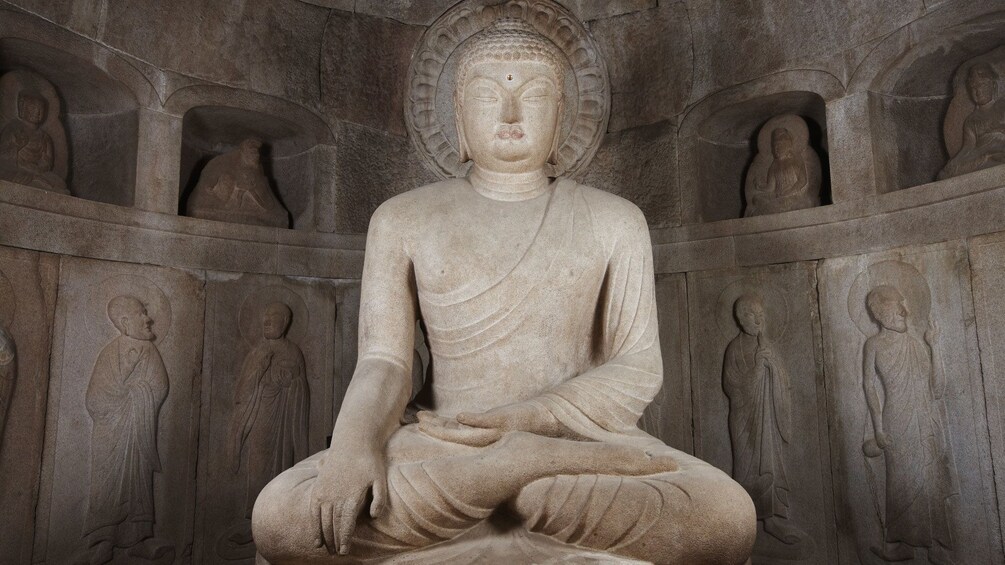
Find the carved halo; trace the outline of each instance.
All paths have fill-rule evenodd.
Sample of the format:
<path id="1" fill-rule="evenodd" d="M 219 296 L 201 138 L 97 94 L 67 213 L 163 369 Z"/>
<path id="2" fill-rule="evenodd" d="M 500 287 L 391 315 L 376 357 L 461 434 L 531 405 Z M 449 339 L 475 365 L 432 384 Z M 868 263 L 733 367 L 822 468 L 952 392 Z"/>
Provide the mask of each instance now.
<path id="1" fill-rule="evenodd" d="M 573 176 L 584 168 L 593 157 L 606 130 L 610 111 L 610 90 L 608 73 L 598 45 L 583 25 L 566 9 L 552 0 L 468 0 L 447 11 L 424 34 L 411 61 L 406 95 L 405 120 L 412 141 L 429 168 L 442 178 L 462 177 L 470 165 L 459 161 L 453 105 L 454 84 L 459 48 L 463 43 L 501 17 L 517 17 L 523 19 L 557 46 L 565 55 L 568 63 L 565 98 L 565 108 L 557 163 L 549 174 L 553 176 Z"/>
<path id="2" fill-rule="evenodd" d="M 115 275 L 92 287 L 89 293 L 92 298 L 89 302 L 89 322 L 98 333 L 106 333 L 109 326 L 113 326 L 107 315 L 107 305 L 114 298 L 120 296 L 132 296 L 140 300 L 146 308 L 148 315 L 153 321 L 152 331 L 155 335 L 155 344 L 161 344 L 170 333 L 172 321 L 172 311 L 169 299 L 157 284 L 144 277 L 136 275 Z"/>
<path id="3" fill-rule="evenodd" d="M 790 114 L 783 114 L 770 119 L 763 125 L 759 131 L 757 140 L 758 154 L 772 156 L 771 136 L 773 131 L 780 128 L 788 131 L 792 137 L 794 148 L 801 149 L 808 147 L 809 141 L 809 133 L 807 125 L 804 119 L 796 115 Z"/>
<path id="4" fill-rule="evenodd" d="M 277 302 L 286 304 L 292 312 L 292 321 L 286 336 L 292 341 L 300 345 L 306 335 L 309 322 L 309 314 L 306 304 L 300 295 L 284 286 L 272 285 L 256 287 L 247 294 L 241 306 L 239 313 L 239 328 L 243 339 L 250 344 L 256 343 L 263 337 L 262 330 L 262 317 L 267 306 L 272 303 Z"/>
<path id="5" fill-rule="evenodd" d="M 0 325 L 10 330 L 16 314 L 16 298 L 13 288 L 8 278 L 0 271 Z"/>
<path id="6" fill-rule="evenodd" d="M 735 301 L 744 294 L 757 294 L 762 298 L 765 310 L 769 338 L 774 342 L 780 342 L 784 337 L 787 327 L 789 308 L 784 294 L 776 285 L 756 277 L 738 280 L 728 285 L 720 294 L 717 304 L 717 318 L 719 326 L 725 335 L 731 338 L 736 336 L 740 329 L 734 314 Z"/>
<path id="7" fill-rule="evenodd" d="M 914 266 L 900 261 L 888 260 L 871 265 L 857 276 L 850 289 L 848 300 L 848 312 L 860 331 L 867 336 L 875 334 L 879 328 L 867 311 L 866 300 L 869 291 L 881 285 L 888 285 L 897 288 L 903 296 L 909 313 L 908 318 L 909 325 L 922 332 L 927 329 L 931 304 L 931 293 L 927 282 Z"/>
<path id="8" fill-rule="evenodd" d="M 58 147 L 66 147 L 66 141 L 65 132 L 60 122 L 61 108 L 60 100 L 55 88 L 52 84 L 39 74 L 25 70 L 14 70 L 0 76 L 0 126 L 18 118 L 18 97 L 21 92 L 26 91 L 37 93 L 46 100 L 48 106 L 46 119 L 40 128 L 51 137 L 54 144 Z M 54 166 L 54 173 L 65 179 L 68 171 L 68 159 L 64 152 L 57 151 Z"/>
<path id="9" fill-rule="evenodd" d="M 973 58 L 960 65 L 955 73 L 953 81 L 953 97 L 943 123 L 943 132 L 945 145 L 950 158 L 955 157 L 962 147 L 963 143 L 963 132 L 964 120 L 975 110 L 975 105 L 971 99 L 966 84 L 970 70 L 975 64 L 982 63 L 990 65 L 998 75 L 997 84 L 997 99 L 995 103 L 1000 106 L 1005 95 L 1005 45 L 989 52 Z"/>

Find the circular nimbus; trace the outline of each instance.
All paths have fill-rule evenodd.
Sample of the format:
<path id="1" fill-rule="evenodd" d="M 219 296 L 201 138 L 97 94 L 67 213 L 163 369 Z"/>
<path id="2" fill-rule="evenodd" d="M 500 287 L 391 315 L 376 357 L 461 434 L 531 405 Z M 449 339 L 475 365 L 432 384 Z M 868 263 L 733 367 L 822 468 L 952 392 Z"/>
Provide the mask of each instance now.
<path id="1" fill-rule="evenodd" d="M 717 319 L 720 328 L 725 335 L 732 338 L 741 330 L 734 314 L 735 301 L 743 295 L 750 294 L 761 297 L 765 312 L 768 337 L 773 341 L 778 342 L 784 337 L 787 328 L 788 316 L 788 306 L 784 294 L 776 285 L 753 278 L 745 278 L 729 284 L 720 294 L 717 304 Z"/>
<path id="2" fill-rule="evenodd" d="M 144 277 L 136 275 L 115 275 L 92 287 L 87 296 L 89 311 L 87 315 L 90 324 L 97 326 L 107 324 L 114 327 L 112 321 L 108 318 L 107 307 L 110 301 L 119 296 L 131 296 L 136 298 L 145 306 L 148 315 L 153 322 L 152 331 L 155 336 L 154 343 L 161 344 L 169 334 L 172 322 L 172 311 L 169 299 L 157 284 Z"/>
<path id="3" fill-rule="evenodd" d="M 905 299 L 905 304 L 908 311 L 908 324 L 918 330 L 923 331 L 927 328 L 931 304 L 931 293 L 927 282 L 914 266 L 904 262 L 895 260 L 888 260 L 871 265 L 857 276 L 850 289 L 848 300 L 848 310 L 852 319 L 863 334 L 869 336 L 877 332 L 880 328 L 867 312 L 866 299 L 870 291 L 882 285 L 888 285 L 897 289 Z"/>
<path id="4" fill-rule="evenodd" d="M 283 286 L 275 285 L 257 287 L 250 291 L 244 299 L 239 311 L 239 328 L 243 339 L 250 344 L 254 343 L 263 338 L 262 320 L 265 309 L 269 304 L 277 302 L 282 303 L 289 307 L 292 313 L 292 317 L 290 327 L 286 336 L 292 341 L 300 344 L 306 335 L 309 322 L 309 314 L 306 304 L 299 294 Z"/>
<path id="5" fill-rule="evenodd" d="M 552 0 L 467 0 L 449 10 L 427 29 L 413 55 L 408 74 L 405 109 L 405 121 L 410 137 L 429 168 L 441 178 L 463 177 L 471 164 L 460 162 L 453 102 L 456 71 L 461 46 L 475 34 L 485 29 L 502 16 L 522 18 L 542 35 L 554 43 L 564 55 L 567 63 L 564 99 L 564 111 L 557 162 L 548 173 L 552 176 L 572 176 L 585 168 L 596 152 L 607 127 L 610 111 L 610 89 L 608 73 L 598 45 L 585 27 L 566 9 Z"/>

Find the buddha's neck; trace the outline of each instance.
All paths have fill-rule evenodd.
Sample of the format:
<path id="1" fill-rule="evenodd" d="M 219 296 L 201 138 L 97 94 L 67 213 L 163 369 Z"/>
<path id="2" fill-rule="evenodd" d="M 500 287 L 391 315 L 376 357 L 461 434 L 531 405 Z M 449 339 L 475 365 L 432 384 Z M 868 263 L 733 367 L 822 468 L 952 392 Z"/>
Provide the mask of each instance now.
<path id="1" fill-rule="evenodd" d="M 480 194 L 488 198 L 501 201 L 518 201 L 531 199 L 545 193 L 550 186 L 550 182 L 543 169 L 525 173 L 502 173 L 485 170 L 476 164 L 471 167 L 468 179 L 473 188 Z"/>

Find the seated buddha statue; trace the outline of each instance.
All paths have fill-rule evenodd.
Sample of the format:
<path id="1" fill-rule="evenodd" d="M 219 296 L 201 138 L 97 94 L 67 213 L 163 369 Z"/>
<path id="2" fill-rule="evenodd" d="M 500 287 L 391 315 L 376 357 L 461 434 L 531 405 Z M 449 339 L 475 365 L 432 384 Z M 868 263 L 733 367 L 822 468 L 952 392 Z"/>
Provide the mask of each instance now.
<path id="1" fill-rule="evenodd" d="M 68 194 L 65 179 L 55 172 L 56 147 L 52 138 L 43 127 L 48 118 L 48 103 L 42 95 L 28 91 L 23 91 L 17 94 L 17 116 L 0 126 L 0 178 L 33 187 Z"/>
<path id="2" fill-rule="evenodd" d="M 304 460 L 268 483 L 256 501 L 252 521 L 257 552 L 270 563 L 344 563 L 405 557 L 477 532 L 488 538 L 515 530 L 568 547 L 607 553 L 612 563 L 622 558 L 660 563 L 745 563 L 756 535 L 756 517 L 750 498 L 739 484 L 712 466 L 663 444 L 637 427 L 641 414 L 663 385 L 652 250 L 646 222 L 638 207 L 619 197 L 545 173 L 555 161 L 563 105 L 564 53 L 521 19 L 501 18 L 462 45 L 454 97 L 461 158 L 473 162 L 469 175 L 425 186 L 386 200 L 371 217 L 362 276 L 358 362 L 335 425 L 330 448 Z M 423 320 L 432 361 L 416 422 L 402 419 L 411 398 L 414 329 L 417 316 Z"/>
<path id="3" fill-rule="evenodd" d="M 1005 106 L 999 102 L 998 83 L 999 78 L 993 67 L 986 63 L 975 63 L 968 71 L 966 82 L 966 90 L 973 107 L 972 112 L 962 121 L 962 145 L 957 153 L 952 156 L 938 176 L 940 180 L 1000 165 L 1005 164 Z"/>

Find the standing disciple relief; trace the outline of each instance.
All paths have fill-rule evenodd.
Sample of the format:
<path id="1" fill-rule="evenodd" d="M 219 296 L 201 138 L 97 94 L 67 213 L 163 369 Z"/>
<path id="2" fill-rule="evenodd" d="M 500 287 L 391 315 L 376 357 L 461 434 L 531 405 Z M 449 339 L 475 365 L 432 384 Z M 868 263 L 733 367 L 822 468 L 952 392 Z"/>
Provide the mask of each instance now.
<path id="1" fill-rule="evenodd" d="M 289 214 L 273 193 L 271 186 L 262 166 L 260 154 L 262 143 L 255 139 L 244 139 L 236 149 L 211 159 L 202 171 L 198 183 L 188 198 L 186 216 L 228 222 L 285 228 L 289 228 Z"/>
<path id="2" fill-rule="evenodd" d="M 749 557 L 756 532 L 755 510 L 743 488 L 716 468 L 665 445 L 636 427 L 641 414 L 663 385 L 652 256 L 647 225 L 639 209 L 623 199 L 564 178 L 550 179 L 545 170 L 560 170 L 561 125 L 566 109 L 577 106 L 564 98 L 569 61 L 563 51 L 522 18 L 502 17 L 464 43 L 457 63 L 454 103 L 460 159 L 473 161 L 469 175 L 426 186 L 387 200 L 371 218 L 362 278 L 358 363 L 333 431 L 331 447 L 286 470 L 261 492 L 253 513 L 254 540 L 262 557 L 272 563 L 340 563 L 413 552 L 413 562 L 445 562 L 443 555 L 423 557 L 422 549 L 463 536 L 484 547 L 503 536 L 521 537 L 509 550 L 492 558 L 515 562 L 517 552 L 526 547 L 549 547 L 553 556 L 590 555 L 613 561 L 625 557 L 660 563 L 743 563 Z M 401 423 L 411 395 L 415 321 L 421 312 L 434 368 L 417 422 Z M 515 524 L 505 534 L 496 517 Z"/>
<path id="3" fill-rule="evenodd" d="M 808 127 L 800 116 L 786 114 L 772 118 L 762 127 L 758 135 L 758 152 L 747 174 L 745 185 L 746 208 L 744 213 L 745 217 L 777 213 L 820 206 L 821 166 L 819 157 L 809 145 Z"/>
<path id="4" fill-rule="evenodd" d="M 1005 164 L 1005 106 L 1000 99 L 1002 88 L 1000 74 L 988 59 L 982 58 L 970 65 L 965 74 L 965 80 L 958 84 L 944 124 L 946 147 L 951 157 L 939 175 L 940 180 L 996 166 Z"/>
<path id="5" fill-rule="evenodd" d="M 763 522 L 765 532 L 790 545 L 798 542 L 806 535 L 788 522 L 790 490 L 785 465 L 785 449 L 792 436 L 790 396 L 791 381 L 783 362 L 777 357 L 767 334 L 767 316 L 763 299 L 755 293 L 741 295 L 735 302 L 734 313 L 740 331 L 726 348 L 723 360 L 723 389 L 729 399 L 728 424 L 733 456 L 733 477 L 742 484 L 754 501 L 758 519 Z"/>
<path id="6" fill-rule="evenodd" d="M 155 508 L 153 483 L 155 473 L 160 471 L 161 463 L 157 448 L 158 415 L 169 391 L 169 379 L 160 354 L 154 342 L 153 322 L 143 303 L 136 297 L 125 295 L 112 298 L 107 307 L 108 317 L 120 334 L 102 349 L 95 363 L 86 392 L 86 408 L 91 420 L 90 486 L 84 534 L 90 547 L 90 563 L 94 565 L 111 562 L 116 548 L 126 549 L 130 558 L 147 559 L 159 558 L 173 549 L 171 542 L 154 537 Z"/>
<path id="7" fill-rule="evenodd" d="M 938 337 L 935 326 L 926 318 L 920 322 L 929 325 L 923 340 L 915 336 L 908 323 L 911 312 L 900 289 L 890 284 L 881 284 L 871 289 L 866 296 L 867 312 L 880 330 L 866 340 L 863 351 L 863 383 L 873 434 L 864 441 L 863 450 L 867 458 L 883 461 L 885 473 L 875 479 L 885 480 L 884 521 L 884 544 L 870 549 L 888 562 L 913 559 L 917 549 L 927 549 L 929 562 L 939 564 L 953 563 L 950 553 L 954 547 L 949 505 L 950 498 L 960 493 L 945 416 L 944 396 L 946 389 L 946 379 L 935 349 Z M 917 280 L 907 282 L 928 286 L 915 271 Z"/>
<path id="8" fill-rule="evenodd" d="M 66 183 L 67 169 L 67 148 L 65 131 L 59 120 L 60 105 L 55 89 L 49 82 L 35 73 L 21 70 L 7 73 L 0 78 L 0 179 L 60 193 L 69 194 Z"/>
<path id="9" fill-rule="evenodd" d="M 2 450 L 4 433 L 8 412 L 10 408 L 17 379 L 17 353 L 15 343 L 12 336 L 0 322 L 0 450 Z"/>

